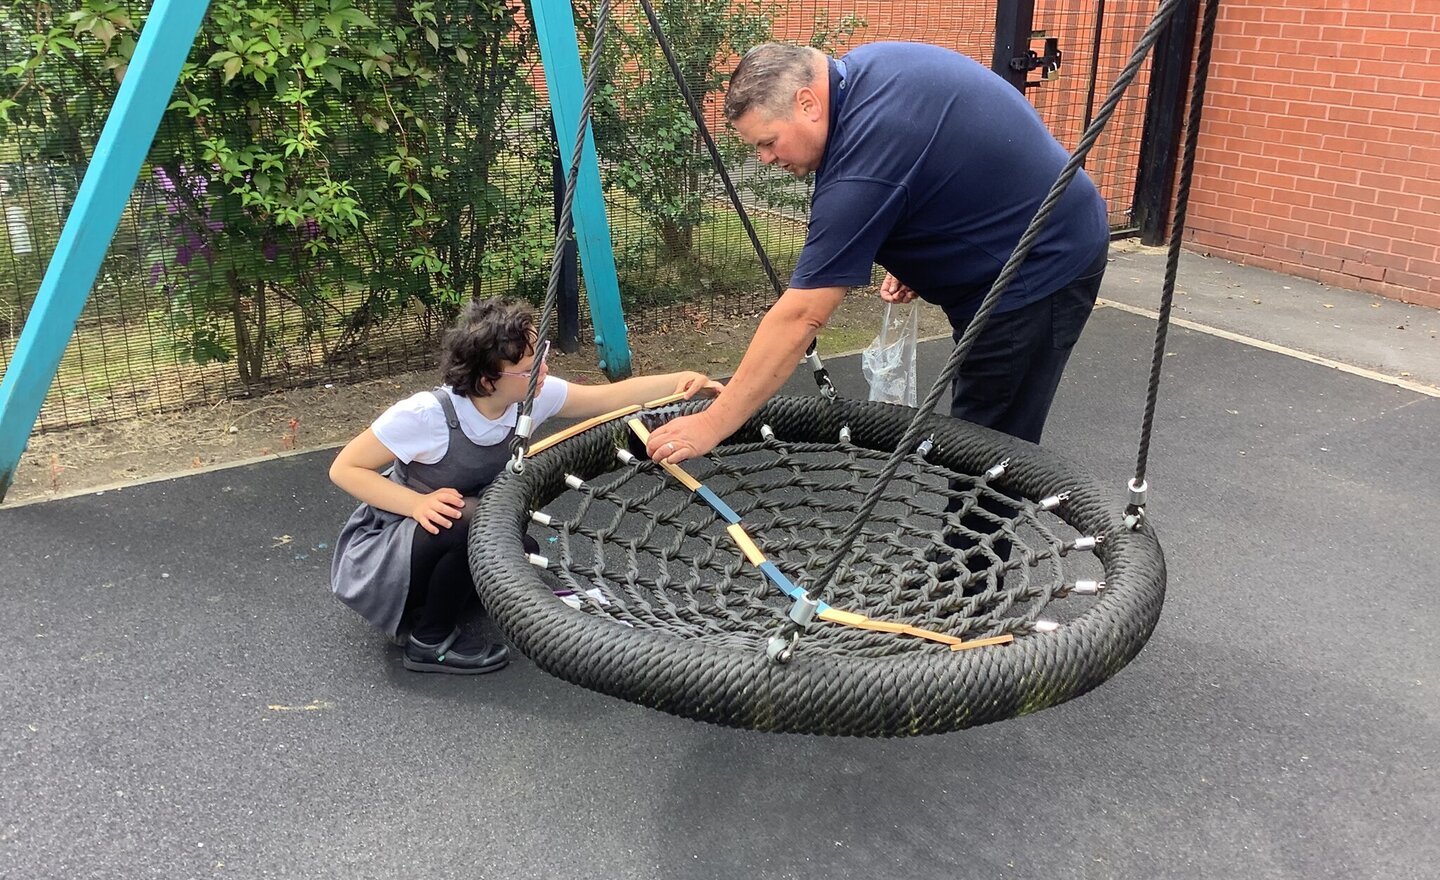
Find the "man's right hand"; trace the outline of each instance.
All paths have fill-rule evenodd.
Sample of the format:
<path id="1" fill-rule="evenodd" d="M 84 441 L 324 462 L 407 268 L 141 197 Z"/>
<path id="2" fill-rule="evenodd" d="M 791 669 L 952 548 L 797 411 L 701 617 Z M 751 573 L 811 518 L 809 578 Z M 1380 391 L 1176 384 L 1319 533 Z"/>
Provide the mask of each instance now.
<path id="1" fill-rule="evenodd" d="M 909 287 L 887 272 L 880 285 L 880 298 L 887 303 L 902 304 L 911 302 L 916 296 L 915 292 Z"/>

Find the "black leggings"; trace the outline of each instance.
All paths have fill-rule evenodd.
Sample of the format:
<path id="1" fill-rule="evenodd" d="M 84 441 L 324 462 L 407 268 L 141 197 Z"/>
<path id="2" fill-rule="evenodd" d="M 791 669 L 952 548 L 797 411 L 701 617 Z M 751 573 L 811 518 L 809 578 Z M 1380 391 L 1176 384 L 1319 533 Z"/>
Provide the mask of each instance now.
<path id="1" fill-rule="evenodd" d="M 448 527 L 433 535 L 417 523 L 412 541 L 410 586 L 404 616 L 412 624 L 414 637 L 428 643 L 442 640 L 454 629 L 475 597 L 475 588 L 468 564 L 468 533 L 477 502 L 476 498 L 468 497 L 464 501 L 463 514 Z"/>
<path id="2" fill-rule="evenodd" d="M 465 497 L 462 515 L 449 526 L 434 535 L 417 524 L 412 542 L 410 586 L 403 619 L 412 624 L 412 632 L 420 641 L 433 642 L 443 640 L 458 625 L 471 606 L 477 603 L 476 591 L 468 560 L 468 534 L 478 502 L 475 497 Z M 523 538 L 526 552 L 538 553 L 538 543 L 526 534 Z"/>

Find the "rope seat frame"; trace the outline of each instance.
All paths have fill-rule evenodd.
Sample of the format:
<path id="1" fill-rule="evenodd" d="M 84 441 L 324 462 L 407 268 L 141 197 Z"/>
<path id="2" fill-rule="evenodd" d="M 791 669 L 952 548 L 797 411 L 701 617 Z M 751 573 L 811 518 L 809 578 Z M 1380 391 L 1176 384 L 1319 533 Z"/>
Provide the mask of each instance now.
<path id="1" fill-rule="evenodd" d="M 1107 490 L 1053 451 L 960 421 L 931 416 L 927 424 L 936 444 L 929 460 L 956 471 L 978 473 L 1006 458 L 1005 490 L 1029 499 L 1068 493 L 1063 519 L 1083 534 L 1104 536 L 1095 552 L 1105 569 L 1105 589 L 1085 612 L 1063 626 L 983 650 L 955 651 L 938 644 L 877 657 L 801 650 L 785 665 L 770 661 L 759 634 L 753 641 L 682 638 L 653 628 L 623 626 L 564 604 L 527 559 L 522 539 L 533 512 L 567 491 L 566 475 L 593 476 L 616 468 L 616 449 L 627 446 L 628 430 L 622 419 L 592 427 L 529 458 L 524 472 L 498 481 L 483 495 L 470 537 L 469 558 L 486 609 L 519 650 L 549 674 L 598 692 L 694 720 L 763 731 L 858 736 L 904 736 L 947 732 L 1027 714 L 1079 696 L 1106 680 L 1139 652 L 1158 621 L 1166 576 L 1160 546 L 1148 524 L 1131 530 Z M 852 444 L 886 454 L 894 450 L 911 418 L 909 409 L 867 402 L 777 396 L 718 449 L 762 442 L 761 428 L 769 424 L 782 442 L 830 442 L 847 426 Z M 645 412 L 654 422 L 698 409 L 705 403 L 691 403 Z M 631 466 L 659 469 L 647 460 Z"/>

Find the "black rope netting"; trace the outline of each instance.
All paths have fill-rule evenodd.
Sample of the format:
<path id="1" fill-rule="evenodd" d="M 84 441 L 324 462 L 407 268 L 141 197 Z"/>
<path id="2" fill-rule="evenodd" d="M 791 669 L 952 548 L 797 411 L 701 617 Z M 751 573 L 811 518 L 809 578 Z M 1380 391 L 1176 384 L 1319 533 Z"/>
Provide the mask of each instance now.
<path id="1" fill-rule="evenodd" d="M 891 618 L 964 639 L 1029 633 L 1049 604 L 1073 592 L 1076 578 L 1063 563 L 1079 536 L 1032 500 L 1016 501 L 991 486 L 986 478 L 963 474 L 910 455 L 888 489 L 847 564 L 855 575 L 829 597 L 834 606 L 878 619 Z M 680 637 L 755 645 L 759 634 L 774 627 L 789 609 L 788 597 L 738 552 L 719 515 L 659 468 L 641 464 L 602 474 L 546 507 L 549 523 L 530 532 L 557 560 L 548 570 L 574 605 L 625 624 L 657 625 Z M 731 446 L 689 470 L 738 514 L 766 553 L 805 592 L 815 593 L 814 573 L 821 571 L 835 542 L 838 519 L 855 513 L 887 456 L 849 443 L 788 443 L 774 439 Z M 838 650 L 872 656 L 927 647 L 924 639 L 899 639 L 841 626 L 820 627 L 806 651 Z M 1094 583 L 1102 575 L 1097 564 L 1079 581 Z M 959 547 L 932 540 L 947 533 Z M 1014 547 L 1002 559 L 997 543 Z M 1071 560 L 1070 571 L 1084 568 Z"/>

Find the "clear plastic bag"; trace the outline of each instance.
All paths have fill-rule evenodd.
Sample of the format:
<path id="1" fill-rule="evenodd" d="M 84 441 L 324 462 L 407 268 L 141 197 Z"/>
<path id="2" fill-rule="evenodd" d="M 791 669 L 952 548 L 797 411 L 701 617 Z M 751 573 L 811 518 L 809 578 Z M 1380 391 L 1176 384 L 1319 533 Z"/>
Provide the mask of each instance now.
<path id="1" fill-rule="evenodd" d="M 870 389 L 869 400 L 915 406 L 917 402 L 916 377 L 916 348 L 918 340 L 918 300 L 905 305 L 887 303 L 879 333 L 862 355 L 863 372 Z"/>

